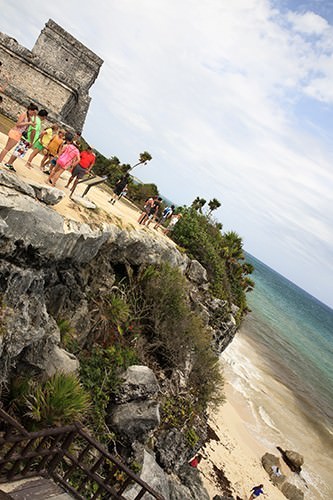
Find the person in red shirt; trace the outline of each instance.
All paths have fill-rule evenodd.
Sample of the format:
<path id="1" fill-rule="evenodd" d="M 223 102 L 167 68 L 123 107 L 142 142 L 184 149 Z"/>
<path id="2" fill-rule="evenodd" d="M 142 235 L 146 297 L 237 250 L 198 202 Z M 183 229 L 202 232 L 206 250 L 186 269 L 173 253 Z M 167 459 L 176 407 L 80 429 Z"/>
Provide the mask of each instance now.
<path id="1" fill-rule="evenodd" d="M 74 168 L 71 175 L 70 179 L 65 187 L 68 188 L 74 179 L 74 183 L 71 189 L 70 198 L 74 192 L 79 180 L 83 178 L 87 173 L 91 172 L 92 169 L 95 163 L 96 157 L 91 147 L 89 145 L 88 148 L 80 153 L 80 160 L 78 164 Z"/>

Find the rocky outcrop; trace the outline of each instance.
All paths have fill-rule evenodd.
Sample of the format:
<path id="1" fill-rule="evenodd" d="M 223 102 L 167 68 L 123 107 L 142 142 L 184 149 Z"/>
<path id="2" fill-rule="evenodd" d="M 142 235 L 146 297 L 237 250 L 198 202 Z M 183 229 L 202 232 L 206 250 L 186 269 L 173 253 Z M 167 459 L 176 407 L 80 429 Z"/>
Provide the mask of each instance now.
<path id="1" fill-rule="evenodd" d="M 79 330 L 83 340 L 90 332 L 89 299 L 91 292 L 100 295 L 107 294 L 115 279 L 113 267 L 119 265 L 136 267 L 143 265 L 165 263 L 178 267 L 190 280 L 192 305 L 200 311 L 205 323 L 210 326 L 214 348 L 219 352 L 230 342 L 236 331 L 235 321 L 224 301 L 212 299 L 207 291 L 206 274 L 201 265 L 180 252 L 172 241 L 165 238 L 157 238 L 145 229 L 125 230 L 110 224 L 102 224 L 97 228 L 67 220 L 45 204 L 36 199 L 36 192 L 41 192 L 39 186 L 31 186 L 13 174 L 0 171 L 0 292 L 6 312 L 5 334 L 0 336 L 0 384 L 5 381 L 12 367 L 25 358 L 25 362 L 37 369 L 49 373 L 47 359 L 53 359 L 51 371 L 68 364 L 75 370 L 76 362 L 57 349 L 60 338 L 55 318 L 71 317 L 71 324 Z M 49 187 L 44 199 L 57 195 Z"/>
<path id="2" fill-rule="evenodd" d="M 38 200 L 48 205 L 55 205 L 61 201 L 65 196 L 64 192 L 56 188 L 38 183 L 37 182 L 29 181 L 29 184 L 33 189 Z"/>
<path id="3" fill-rule="evenodd" d="M 268 453 L 266 453 L 261 459 L 263 467 L 269 476 L 271 481 L 275 485 L 281 486 L 284 481 L 286 480 L 286 476 L 281 473 L 282 472 L 277 473 L 277 468 L 278 468 L 280 472 L 280 462 L 279 458 L 272 454 Z"/>
<path id="4" fill-rule="evenodd" d="M 150 433 L 159 426 L 160 422 L 159 404 L 157 400 L 159 391 L 159 386 L 155 375 L 151 369 L 145 366 L 133 365 L 127 369 L 122 378 L 123 382 L 115 398 L 116 404 L 111 405 L 109 409 L 108 425 L 125 441 L 131 445 L 135 440 L 144 443 L 147 439 Z"/>
<path id="5" fill-rule="evenodd" d="M 261 460 L 264 468 L 269 476 L 272 483 L 280 489 L 284 496 L 290 500 L 304 500 L 304 494 L 302 490 L 293 484 L 288 481 L 286 476 L 280 473 L 277 475 L 276 470 L 277 466 L 280 470 L 280 458 L 270 453 L 266 453 Z M 300 456 L 296 456 L 293 454 L 300 455 L 295 452 L 288 452 L 288 456 L 296 459 L 299 464 L 300 460 Z"/>
<path id="6" fill-rule="evenodd" d="M 180 252 L 171 240 L 158 238 L 144 228 L 125 230 L 113 225 L 102 224 L 96 228 L 66 220 L 43 202 L 36 199 L 36 190 L 9 174 L 1 177 L 0 190 L 0 388 L 18 373 L 31 375 L 35 373 L 49 376 L 58 371 L 76 371 L 78 366 L 77 359 L 60 347 L 59 319 L 70 318 L 71 325 L 80 333 L 80 342 L 84 343 L 90 332 L 92 323 L 91 301 L 108 295 L 115 281 L 115 273 L 129 268 L 133 273 L 141 266 L 165 262 L 180 269 L 188 279 L 192 308 L 198 310 L 212 334 L 212 341 L 217 351 L 229 343 L 236 331 L 236 323 L 225 301 L 211 298 L 208 290 L 205 271 L 201 265 Z M 144 366 L 132 366 L 123 374 L 123 383 L 108 410 L 108 424 L 122 439 L 122 444 L 130 449 L 126 456 L 134 455 L 136 446 L 147 449 L 151 436 L 160 423 L 159 407 L 160 387 L 152 370 Z M 189 458 L 189 443 L 186 434 L 167 427 L 150 446 L 156 451 L 156 457 L 145 451 L 142 472 L 148 483 L 154 485 L 148 475 L 150 470 L 163 472 L 160 480 L 167 499 L 208 499 L 197 471 L 186 465 Z M 168 381 L 185 393 L 191 365 L 191 355 L 182 370 L 175 370 Z M 200 430 L 200 440 L 206 430 Z"/>
<path id="7" fill-rule="evenodd" d="M 127 402 L 133 400 L 140 400 L 151 399 L 158 396 L 160 389 L 157 379 L 153 371 L 149 367 L 140 365 L 131 365 L 122 376 L 123 382 L 116 396 L 116 401 L 118 404 Z"/>
<path id="8" fill-rule="evenodd" d="M 192 260 L 189 265 L 187 269 L 186 274 L 189 280 L 199 285 L 203 285 L 203 284 L 207 283 L 208 279 L 207 278 L 207 272 L 205 268 L 196 260 Z"/>
<path id="9" fill-rule="evenodd" d="M 181 475 L 181 480 L 177 477 L 166 474 L 161 467 L 157 464 L 153 455 L 145 450 L 143 457 L 143 466 L 140 474 L 140 478 L 147 483 L 158 492 L 167 500 L 209 500 L 209 496 L 202 483 L 199 471 L 187 466 L 186 466 Z M 126 499 L 131 500 L 137 497 L 140 490 L 140 486 L 136 485 L 129 488 L 123 495 Z M 152 496 L 146 493 L 142 498 L 146 500 L 152 499 Z"/>
<path id="10" fill-rule="evenodd" d="M 283 450 L 282 448 L 278 447 L 277 448 L 281 454 L 283 459 L 288 466 L 293 472 L 300 473 L 302 469 L 301 468 L 304 462 L 304 458 L 297 452 L 290 450 Z"/>
<path id="11" fill-rule="evenodd" d="M 156 429 L 160 425 L 159 403 L 147 400 L 145 401 L 134 401 L 114 406 L 110 410 L 110 415 L 107 421 L 109 425 L 121 438 L 125 439 L 129 444 L 136 440 L 143 442 L 145 442 L 150 432 Z"/>

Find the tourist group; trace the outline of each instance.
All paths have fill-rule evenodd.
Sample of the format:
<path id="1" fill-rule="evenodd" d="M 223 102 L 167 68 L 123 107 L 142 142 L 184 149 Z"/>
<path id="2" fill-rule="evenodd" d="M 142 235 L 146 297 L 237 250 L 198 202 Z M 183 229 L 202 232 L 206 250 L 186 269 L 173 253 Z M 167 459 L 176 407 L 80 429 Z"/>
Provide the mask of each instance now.
<path id="1" fill-rule="evenodd" d="M 56 124 L 42 128 L 43 123 L 48 116 L 48 112 L 44 109 L 39 110 L 35 104 L 31 103 L 24 112 L 20 114 L 14 127 L 9 130 L 8 135 L 7 142 L 0 154 L 0 164 L 15 172 L 14 162 L 19 158 L 24 159 L 29 149 L 33 150 L 25 163 L 26 167 L 31 168 L 33 159 L 40 152 L 43 156 L 40 165 L 41 170 L 49 176 L 47 182 L 55 187 L 58 180 L 62 173 L 66 170 L 71 170 L 71 176 L 66 186 L 69 187 L 72 183 L 71 194 L 72 195 L 79 180 L 83 178 L 93 168 L 95 161 L 95 155 L 91 147 L 87 146 L 85 150 L 82 150 L 79 132 L 74 133 L 63 130 Z M 12 153 L 10 157 L 4 164 L 3 161 L 8 153 Z"/>
<path id="2" fill-rule="evenodd" d="M 72 196 L 79 181 L 90 173 L 95 163 L 96 158 L 92 148 L 88 146 L 82 151 L 80 132 L 73 133 L 64 130 L 57 124 L 49 125 L 43 128 L 43 124 L 49 115 L 45 109 L 39 109 L 35 104 L 31 103 L 24 112 L 19 115 L 16 124 L 9 130 L 6 145 L 0 153 L 0 165 L 15 172 L 15 162 L 18 158 L 22 159 L 27 158 L 25 164 L 26 168 L 32 168 L 32 160 L 40 153 L 42 157 L 40 164 L 40 170 L 48 175 L 47 182 L 54 187 L 64 171 L 69 170 L 71 175 L 65 188 L 70 188 L 70 197 Z M 165 234 L 169 234 L 173 230 L 181 215 L 174 213 L 175 205 L 167 206 L 162 211 L 162 197 L 154 196 L 146 199 L 143 211 L 138 220 L 139 224 L 148 226 L 154 222 L 154 229 L 158 229 L 161 225 Z M 127 195 L 130 176 L 128 172 L 115 184 L 113 197 L 109 200 L 111 204 L 115 204 L 117 200 Z M 8 153 L 11 157 L 4 161 Z M 31 153 L 27 155 L 29 148 Z M 167 221 L 167 227 L 163 227 Z"/>

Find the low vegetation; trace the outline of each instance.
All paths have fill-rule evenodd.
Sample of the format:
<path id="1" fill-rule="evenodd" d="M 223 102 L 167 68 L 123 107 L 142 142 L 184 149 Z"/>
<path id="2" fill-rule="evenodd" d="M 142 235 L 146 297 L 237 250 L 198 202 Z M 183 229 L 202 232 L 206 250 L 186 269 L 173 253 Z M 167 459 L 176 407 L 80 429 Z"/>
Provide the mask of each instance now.
<path id="1" fill-rule="evenodd" d="M 249 276 L 253 271 L 253 266 L 245 261 L 242 239 L 237 233 L 232 231 L 223 233 L 221 223 L 215 221 L 212 217 L 211 213 L 221 205 L 215 198 L 208 203 L 209 208 L 204 214 L 203 210 L 206 200 L 197 197 L 190 207 L 182 207 L 178 210 L 183 214 L 173 231 L 172 237 L 177 244 L 185 249 L 189 256 L 199 261 L 207 270 L 212 294 L 222 299 L 227 300 L 230 305 L 235 304 L 240 308 L 237 319 L 239 323 L 243 315 L 247 312 L 246 293 L 254 287 L 254 283 Z"/>
<path id="2" fill-rule="evenodd" d="M 59 372 L 54 375 L 45 381 L 39 381 L 33 378 L 19 378 L 13 381 L 11 388 L 11 405 L 16 414 L 20 415 L 26 426 L 32 428 L 42 428 L 68 424 L 77 421 L 81 421 L 85 419 L 90 409 L 90 398 L 89 394 L 83 387 L 76 375 L 72 374 L 66 374 Z"/>

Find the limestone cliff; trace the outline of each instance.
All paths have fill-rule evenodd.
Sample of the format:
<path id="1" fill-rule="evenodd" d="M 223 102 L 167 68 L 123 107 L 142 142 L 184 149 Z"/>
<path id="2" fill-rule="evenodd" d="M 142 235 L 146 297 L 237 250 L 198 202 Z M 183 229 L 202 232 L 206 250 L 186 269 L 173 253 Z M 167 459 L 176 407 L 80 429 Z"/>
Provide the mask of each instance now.
<path id="1" fill-rule="evenodd" d="M 83 342 L 91 333 L 92 319 L 89 308 L 91 297 L 107 294 L 115 282 L 119 268 L 133 270 L 153 264 L 166 263 L 181 270 L 188 280 L 190 300 L 193 308 L 199 313 L 211 333 L 212 347 L 220 353 L 232 339 L 236 331 L 236 324 L 227 302 L 211 297 L 205 269 L 196 261 L 191 260 L 170 240 L 141 229 L 123 229 L 115 225 L 102 223 L 96 227 L 77 223 L 65 219 L 49 206 L 61 199 L 62 194 L 56 190 L 33 183 L 28 184 L 11 174 L 0 172 L 0 393 L 15 375 L 50 375 L 57 371 L 75 371 L 78 367 L 78 359 L 60 347 L 60 333 L 56 319 L 68 317 Z M 127 439 L 132 456 L 141 457 L 143 478 L 153 482 L 155 473 L 164 479 L 159 482 L 165 485 L 164 496 L 169 499 L 184 498 L 208 498 L 196 471 L 188 470 L 187 462 L 190 451 L 181 433 L 171 429 L 159 435 L 155 451 L 158 463 L 147 451 L 146 445 L 152 431 L 158 427 L 160 418 L 158 396 L 160 390 L 152 375 L 147 387 L 145 374 L 144 394 L 138 386 L 120 398 L 112 409 L 109 425 L 122 436 L 123 442 Z M 173 373 L 179 387 L 186 384 L 186 373 Z M 177 473 L 178 479 L 172 481 L 167 473 Z M 147 373 L 144 367 L 139 370 L 141 375 Z"/>
<path id="2" fill-rule="evenodd" d="M 76 363 L 58 348 L 60 337 L 55 319 L 60 316 L 69 315 L 72 319 L 73 325 L 79 329 L 82 336 L 89 334 L 89 318 L 87 306 L 88 294 L 92 293 L 99 294 L 101 290 L 112 286 L 115 280 L 114 267 L 120 264 L 135 266 L 166 262 L 181 269 L 188 277 L 192 284 L 191 298 L 211 328 L 213 345 L 221 352 L 230 341 L 236 331 L 235 323 L 224 302 L 205 295 L 207 280 L 205 271 L 199 263 L 180 253 L 174 243 L 165 238 L 160 238 L 141 230 L 125 230 L 110 224 L 102 224 L 98 228 L 66 220 L 43 202 L 37 199 L 38 187 L 29 185 L 10 174 L 0 172 L 0 291 L 2 299 L 2 321 L 7 323 L 2 329 L 0 339 L 0 384 L 6 383 L 9 373 L 19 364 L 30 366 L 51 373 L 58 357 L 61 365 Z"/>

